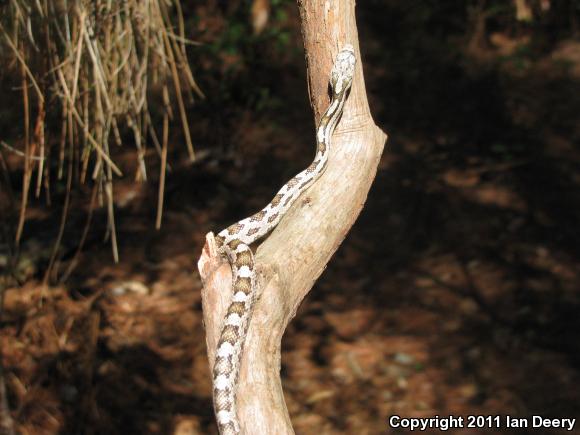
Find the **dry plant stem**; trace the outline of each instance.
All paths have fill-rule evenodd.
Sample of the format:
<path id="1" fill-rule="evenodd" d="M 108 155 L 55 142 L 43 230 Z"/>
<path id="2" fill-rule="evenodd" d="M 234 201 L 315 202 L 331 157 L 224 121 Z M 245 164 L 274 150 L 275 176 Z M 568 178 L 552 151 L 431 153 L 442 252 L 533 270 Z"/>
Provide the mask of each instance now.
<path id="1" fill-rule="evenodd" d="M 44 100 L 38 100 L 38 109 L 37 120 L 35 130 L 35 137 L 37 141 L 40 148 L 39 151 L 37 175 L 37 182 L 35 194 L 35 198 L 39 198 L 42 185 L 42 181 L 44 170 L 45 150 L 45 138 L 44 134 L 45 128 L 45 115 Z"/>
<path id="2" fill-rule="evenodd" d="M 146 160 L 149 133 L 161 157 L 164 177 L 168 150 L 163 151 L 156 136 L 148 103 L 151 87 L 166 89 L 172 80 L 190 158 L 194 160 L 194 149 L 187 121 L 186 108 L 181 93 L 185 92 L 192 98 L 195 93 L 203 98 L 188 64 L 185 44 L 194 43 L 186 39 L 181 7 L 179 0 L 129 0 L 124 2 L 71 0 L 54 2 L 47 0 L 12 0 L 0 3 L 0 12 L 9 18 L 0 22 L 0 47 L 5 46 L 21 71 L 24 130 L 23 150 L 14 150 L 24 156 L 24 166 L 19 220 L 16 227 L 15 240 L 19 240 L 23 233 L 29 190 L 38 197 L 44 184 L 47 202 L 50 202 L 50 177 L 54 167 L 50 159 L 58 161 L 58 181 L 65 177 L 68 197 L 71 185 L 69 180 L 85 182 L 87 176 L 98 181 L 100 198 L 105 197 L 108 217 L 108 233 L 111 237 L 114 260 L 118 260 L 113 199 L 114 176 L 122 176 L 110 152 L 112 143 L 122 144 L 119 128 L 127 125 L 133 132 L 138 164 L 137 180 L 146 180 Z M 58 101 L 62 108 L 60 144 L 50 151 L 51 138 L 45 140 L 45 124 L 44 99 Z M 50 263 L 54 267 L 62 230 L 60 230 Z M 30 132 L 34 107 L 38 107 L 34 135 Z M 164 178 L 160 190 L 159 205 L 163 204 Z M 31 181 L 36 170 L 38 175 L 35 184 Z M 68 210 L 69 199 L 65 199 L 64 211 Z M 161 223 L 161 210 L 156 223 Z M 164 117 L 164 129 L 169 125 Z M 60 221 L 66 223 L 66 215 Z"/>
<path id="3" fill-rule="evenodd" d="M 29 192 L 31 171 L 30 146 L 29 121 L 29 99 L 28 92 L 27 77 L 24 64 L 21 64 L 22 82 L 24 121 L 24 134 L 25 158 L 23 176 L 23 182 L 20 212 L 15 239 L 16 243 L 18 244 L 22 235 L 24 224 Z"/>
<path id="4" fill-rule="evenodd" d="M 167 164 L 168 135 L 169 131 L 169 114 L 170 112 L 168 90 L 164 86 L 163 91 L 164 108 L 165 107 L 163 119 L 163 137 L 160 172 L 157 213 L 156 220 L 156 229 L 160 229 L 162 221 L 162 214 L 164 197 L 165 179 Z"/>
<path id="5" fill-rule="evenodd" d="M 354 0 L 340 0 L 330 3 L 311 0 L 299 2 L 307 64 L 310 97 L 317 122 L 328 103 L 328 80 L 334 58 L 344 44 L 349 43 L 354 46 L 358 60 L 352 90 L 333 138 L 327 170 L 315 184 L 303 194 L 274 231 L 259 247 L 256 254 L 258 276 L 257 291 L 259 297 L 250 325 L 243 353 L 237 397 L 238 412 L 243 434 L 289 434 L 293 432 L 284 400 L 280 379 L 280 355 L 281 339 L 289 322 L 294 316 L 299 305 L 322 272 L 359 214 L 365 201 L 382 152 L 386 136 L 374 123 L 368 106 L 363 76 L 354 11 Z M 205 285 L 202 294 L 207 348 L 212 367 L 222 320 L 231 297 L 231 274 L 228 263 L 224 262 L 217 256 L 211 232 L 197 266 Z"/>
<path id="6" fill-rule="evenodd" d="M 190 133 L 185 107 L 181 93 L 179 75 L 177 69 L 176 62 L 174 58 L 169 39 L 166 33 L 164 31 L 163 36 L 168 55 L 168 62 L 171 68 L 177 101 L 182 123 L 184 134 L 189 155 L 190 161 L 195 161 L 195 155 Z"/>

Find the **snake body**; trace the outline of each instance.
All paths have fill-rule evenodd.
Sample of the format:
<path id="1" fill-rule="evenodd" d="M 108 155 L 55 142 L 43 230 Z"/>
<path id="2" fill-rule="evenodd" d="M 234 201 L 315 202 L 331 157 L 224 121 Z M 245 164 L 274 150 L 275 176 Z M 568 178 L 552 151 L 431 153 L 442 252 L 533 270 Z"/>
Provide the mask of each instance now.
<path id="1" fill-rule="evenodd" d="M 316 133 L 317 149 L 314 161 L 304 170 L 287 182 L 261 211 L 230 226 L 218 233 L 215 239 L 219 254 L 227 258 L 232 268 L 233 295 L 225 317 L 217 347 L 213 371 L 213 388 L 214 406 L 219 430 L 222 435 L 240 434 L 240 426 L 236 411 L 236 389 L 243 347 L 255 299 L 255 286 L 254 257 L 249 245 L 260 239 L 272 230 L 295 201 L 324 171 L 327 166 L 331 137 L 341 115 L 354 74 L 355 56 L 353 47 L 347 44 L 337 55 L 331 74 L 330 81 L 332 92 L 331 102 L 320 120 Z"/>

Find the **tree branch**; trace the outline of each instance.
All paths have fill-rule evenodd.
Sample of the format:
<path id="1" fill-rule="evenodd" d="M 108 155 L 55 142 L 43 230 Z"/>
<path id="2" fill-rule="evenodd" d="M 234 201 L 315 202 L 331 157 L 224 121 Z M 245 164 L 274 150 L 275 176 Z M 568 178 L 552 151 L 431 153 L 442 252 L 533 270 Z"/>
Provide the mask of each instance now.
<path id="1" fill-rule="evenodd" d="M 326 2 L 298 0 L 306 55 L 310 97 L 317 121 L 329 103 L 328 90 L 329 76 L 335 56 L 345 44 L 350 43 L 355 49 L 357 60 L 356 72 L 350 95 L 332 141 L 327 169 L 318 181 L 301 196 L 270 236 L 257 248 L 256 259 L 258 296 L 243 352 L 237 397 L 238 411 L 243 434 L 294 434 L 285 404 L 280 378 L 280 353 L 282 336 L 299 305 L 309 291 L 344 238 L 362 209 L 379 162 L 386 136 L 375 124 L 370 114 L 363 77 L 354 10 L 354 0 Z M 212 366 L 221 325 L 232 294 L 230 267 L 217 255 L 211 232 L 197 265 L 204 284 L 202 295 L 209 361 Z"/>

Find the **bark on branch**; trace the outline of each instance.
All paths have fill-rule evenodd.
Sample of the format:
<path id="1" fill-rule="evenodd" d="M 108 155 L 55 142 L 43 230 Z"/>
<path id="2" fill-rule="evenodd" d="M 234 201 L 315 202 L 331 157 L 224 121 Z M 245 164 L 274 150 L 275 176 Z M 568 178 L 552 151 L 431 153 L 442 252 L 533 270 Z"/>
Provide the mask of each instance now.
<path id="1" fill-rule="evenodd" d="M 318 1 L 312 0 L 298 0 L 307 63 L 310 98 L 317 123 L 329 101 L 328 90 L 329 76 L 335 56 L 345 44 L 350 43 L 355 48 L 357 59 L 355 78 L 341 119 L 333 137 L 327 169 L 318 181 L 302 195 L 273 232 L 259 247 L 256 254 L 256 269 L 258 273 L 258 298 L 244 347 L 237 398 L 238 412 L 243 434 L 294 434 L 285 404 L 280 378 L 280 353 L 282 336 L 299 305 L 322 272 L 360 213 L 375 175 L 386 137 L 384 133 L 374 124 L 367 101 L 358 41 L 353 0 Z M 213 241 L 213 234 L 209 233 L 198 266 L 204 285 L 202 293 L 208 355 L 212 367 L 221 324 L 232 295 L 230 267 L 217 255 Z"/>

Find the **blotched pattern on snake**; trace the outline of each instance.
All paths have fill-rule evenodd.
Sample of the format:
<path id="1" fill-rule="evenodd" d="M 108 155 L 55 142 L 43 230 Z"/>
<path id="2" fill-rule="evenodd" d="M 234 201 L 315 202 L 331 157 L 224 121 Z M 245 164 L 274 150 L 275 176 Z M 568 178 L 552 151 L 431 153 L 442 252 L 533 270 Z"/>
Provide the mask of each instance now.
<path id="1" fill-rule="evenodd" d="M 218 252 L 231 263 L 233 286 L 233 295 L 224 320 L 217 348 L 213 371 L 213 386 L 214 406 L 220 434 L 224 435 L 239 434 L 240 426 L 236 411 L 236 389 L 243 347 L 255 299 L 254 257 L 249 245 L 258 240 L 274 229 L 283 216 L 295 201 L 324 171 L 327 165 L 332 134 L 341 116 L 348 92 L 352 83 L 356 58 L 352 46 L 346 45 L 337 55 L 331 74 L 330 81 L 332 92 L 331 102 L 321 119 L 316 131 L 317 147 L 315 158 L 311 165 L 286 183 L 265 208 L 255 214 L 236 223 L 221 231 L 215 238 Z"/>

